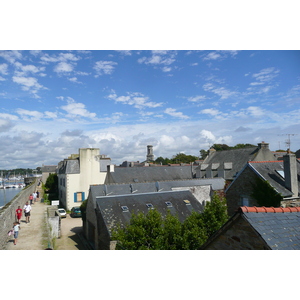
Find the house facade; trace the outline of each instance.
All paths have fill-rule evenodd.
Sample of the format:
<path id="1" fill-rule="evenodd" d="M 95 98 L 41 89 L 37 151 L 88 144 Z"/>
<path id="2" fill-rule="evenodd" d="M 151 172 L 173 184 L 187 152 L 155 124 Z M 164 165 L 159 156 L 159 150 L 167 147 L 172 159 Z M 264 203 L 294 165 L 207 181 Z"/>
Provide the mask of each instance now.
<path id="1" fill-rule="evenodd" d="M 87 198 L 90 185 L 97 184 L 102 184 L 105 182 L 107 171 L 107 167 L 110 163 L 110 159 L 105 156 L 101 156 L 99 148 L 79 148 L 79 154 L 72 154 L 69 158 L 62 161 L 58 164 L 58 169 L 57 173 L 58 177 L 58 187 L 60 204 L 68 210 L 75 206 L 80 206 L 82 202 Z"/>

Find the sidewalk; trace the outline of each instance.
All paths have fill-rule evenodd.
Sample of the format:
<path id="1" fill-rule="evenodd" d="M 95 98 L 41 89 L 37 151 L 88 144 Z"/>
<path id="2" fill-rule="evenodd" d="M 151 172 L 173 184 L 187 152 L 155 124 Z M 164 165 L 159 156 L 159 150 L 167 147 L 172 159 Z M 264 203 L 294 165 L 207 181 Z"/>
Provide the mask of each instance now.
<path id="1" fill-rule="evenodd" d="M 47 208 L 45 204 L 40 202 L 42 195 L 42 190 L 40 186 L 36 188 L 40 194 L 40 198 L 37 198 L 39 202 L 35 202 L 32 206 L 31 214 L 30 219 L 30 223 L 26 224 L 25 219 L 24 212 L 20 224 L 21 230 L 20 228 L 19 235 L 15 246 L 13 242 L 13 237 L 10 237 L 6 245 L 5 250 L 44 250 L 47 246 L 47 235 L 45 219 L 45 212 Z"/>

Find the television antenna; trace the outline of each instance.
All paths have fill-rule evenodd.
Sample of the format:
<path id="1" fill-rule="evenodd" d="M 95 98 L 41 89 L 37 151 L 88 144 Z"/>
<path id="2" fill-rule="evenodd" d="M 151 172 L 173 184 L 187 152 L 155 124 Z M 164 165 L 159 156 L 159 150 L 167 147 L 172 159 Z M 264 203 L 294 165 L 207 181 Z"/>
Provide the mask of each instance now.
<path id="1" fill-rule="evenodd" d="M 291 136 L 294 136 L 298 134 L 280 134 L 283 135 L 287 135 L 288 137 L 288 138 L 285 142 L 286 145 L 288 149 L 291 149 Z"/>

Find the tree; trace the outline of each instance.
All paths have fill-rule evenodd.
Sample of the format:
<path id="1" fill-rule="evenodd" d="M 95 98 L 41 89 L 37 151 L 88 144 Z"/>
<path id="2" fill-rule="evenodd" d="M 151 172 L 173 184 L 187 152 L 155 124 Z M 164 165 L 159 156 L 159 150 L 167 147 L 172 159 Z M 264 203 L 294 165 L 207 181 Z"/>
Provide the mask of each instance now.
<path id="1" fill-rule="evenodd" d="M 281 202 L 284 198 L 277 192 L 275 190 L 269 183 L 269 182 L 258 177 L 257 177 L 254 184 L 252 184 L 253 188 L 253 191 L 251 195 L 257 202 L 259 206 L 272 207 L 280 207 Z"/>
<path id="2" fill-rule="evenodd" d="M 46 190 L 47 188 L 47 193 L 49 193 L 49 200 L 53 200 L 58 198 L 58 178 L 57 174 L 49 174 L 48 178 L 47 179 L 45 185 Z"/>
<path id="3" fill-rule="evenodd" d="M 206 204 L 204 211 L 202 215 L 203 220 L 206 230 L 208 237 L 210 236 L 216 231 L 221 228 L 221 227 L 228 219 L 226 201 L 225 197 L 215 192 L 213 196 L 211 201 Z"/>
<path id="4" fill-rule="evenodd" d="M 117 244 L 116 249 L 137 250 L 151 250 L 158 249 L 160 250 L 199 249 L 204 242 L 228 220 L 225 198 L 215 194 L 210 202 L 206 205 L 203 213 L 194 212 L 181 224 L 177 216 L 172 215 L 169 210 L 167 214 L 164 218 L 156 209 L 150 211 L 145 215 L 141 212 L 137 214 L 132 214 L 130 224 L 122 228 L 119 223 L 112 231 L 112 240 L 117 240 Z"/>

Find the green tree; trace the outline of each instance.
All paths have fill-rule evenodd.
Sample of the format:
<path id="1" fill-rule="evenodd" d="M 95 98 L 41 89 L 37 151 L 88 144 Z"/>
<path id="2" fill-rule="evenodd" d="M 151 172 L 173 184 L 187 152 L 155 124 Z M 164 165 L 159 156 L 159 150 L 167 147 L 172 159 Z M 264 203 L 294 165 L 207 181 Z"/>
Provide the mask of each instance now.
<path id="1" fill-rule="evenodd" d="M 49 200 L 53 200 L 58 198 L 58 178 L 57 174 L 49 174 L 49 175 L 46 181 L 45 186 L 46 191 L 49 195 Z"/>
<path id="2" fill-rule="evenodd" d="M 253 191 L 251 195 L 257 202 L 259 206 L 272 207 L 279 207 L 283 198 L 278 192 L 276 192 L 274 188 L 270 185 L 268 181 L 262 179 L 257 177 L 255 182 L 256 183 L 252 184 L 253 190 Z"/>
<path id="3" fill-rule="evenodd" d="M 210 202 L 207 202 L 204 211 L 202 215 L 203 221 L 206 231 L 208 237 L 210 236 L 216 231 L 221 228 L 221 227 L 228 219 L 226 201 L 225 197 L 215 192 Z"/>

